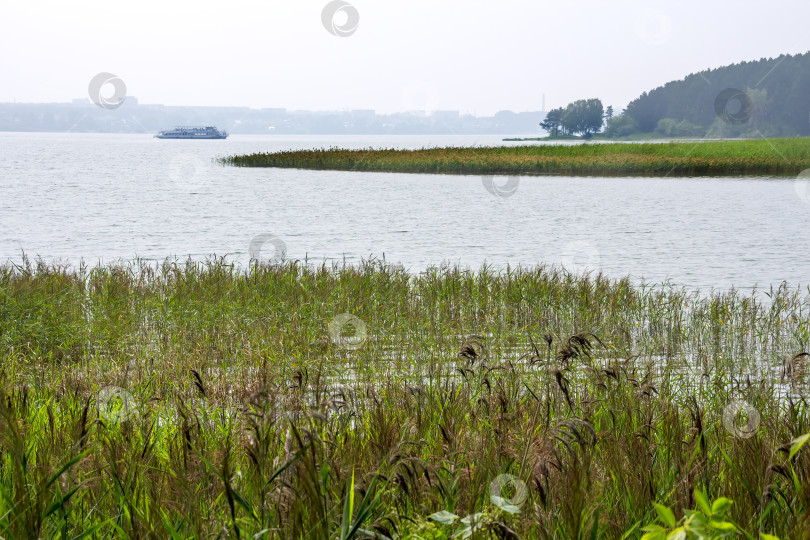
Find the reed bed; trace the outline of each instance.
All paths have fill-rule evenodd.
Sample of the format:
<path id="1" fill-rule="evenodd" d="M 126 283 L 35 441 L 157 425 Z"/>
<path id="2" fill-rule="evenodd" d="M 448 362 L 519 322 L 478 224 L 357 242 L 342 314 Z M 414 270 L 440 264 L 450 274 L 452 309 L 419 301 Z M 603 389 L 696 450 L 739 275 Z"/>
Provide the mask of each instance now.
<path id="1" fill-rule="evenodd" d="M 5 538 L 55 537 L 204 538 L 640 538 L 663 538 L 680 525 L 686 537 L 805 538 L 810 527 L 810 452 L 799 443 L 808 431 L 806 357 L 810 304 L 807 292 L 785 286 L 757 293 L 688 291 L 668 286 L 649 286 L 544 267 L 472 270 L 440 265 L 417 275 L 372 259 L 356 266 L 318 266 L 292 261 L 239 268 L 219 258 L 201 262 L 126 263 L 92 268 L 23 262 L 0 267 L 0 535 Z M 336 330 L 335 321 L 353 321 Z"/>
<path id="2" fill-rule="evenodd" d="M 634 175 L 657 176 L 735 176 L 756 175 L 795 176 L 810 166 L 810 142 L 801 138 L 655 143 L 625 143 L 558 145 L 526 145 L 494 147 L 471 147 L 425 148 L 417 150 L 373 149 L 348 150 L 339 148 L 286 151 L 229 156 L 221 159 L 224 164 L 245 167 L 268 167 L 364 171 L 457 174 L 522 175 L 537 174 L 619 176 Z"/>

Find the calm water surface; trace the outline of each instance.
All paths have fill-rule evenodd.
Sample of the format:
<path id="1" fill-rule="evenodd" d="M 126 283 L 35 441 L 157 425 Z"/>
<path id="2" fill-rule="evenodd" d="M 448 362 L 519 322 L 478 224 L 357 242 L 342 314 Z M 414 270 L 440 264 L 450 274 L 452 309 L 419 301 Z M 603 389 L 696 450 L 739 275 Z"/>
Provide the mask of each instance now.
<path id="1" fill-rule="evenodd" d="M 0 133 L 0 260 L 20 261 L 21 253 L 49 260 L 96 263 L 137 257 L 156 260 L 172 257 L 202 259 L 214 253 L 247 263 L 254 238 L 277 237 L 264 243 L 260 256 L 272 259 L 281 245 L 289 258 L 355 262 L 372 256 L 403 265 L 414 272 L 444 261 L 478 267 L 486 262 L 500 268 L 510 265 L 562 264 L 576 271 L 595 267 L 614 277 L 628 276 L 651 283 L 666 281 L 696 289 L 768 287 L 786 281 L 793 286 L 810 284 L 807 253 L 810 246 L 810 205 L 791 179 L 616 178 L 520 177 L 517 182 L 495 177 L 488 190 L 481 176 L 432 175 L 232 168 L 212 164 L 213 158 L 234 153 L 337 146 L 356 148 L 502 144 L 497 136 L 232 136 L 224 141 L 163 141 L 144 135 Z"/>

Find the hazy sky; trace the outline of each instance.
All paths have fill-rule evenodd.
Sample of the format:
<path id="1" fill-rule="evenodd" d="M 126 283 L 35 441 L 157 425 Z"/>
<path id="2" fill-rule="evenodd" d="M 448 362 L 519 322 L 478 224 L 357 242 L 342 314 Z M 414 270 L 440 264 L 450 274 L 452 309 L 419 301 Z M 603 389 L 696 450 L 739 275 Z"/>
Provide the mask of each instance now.
<path id="1" fill-rule="evenodd" d="M 708 67 L 810 50 L 808 0 L 658 2 L 647 0 L 582 1 L 508 0 L 489 2 L 470 0 L 351 0 L 360 20 L 354 32 L 344 38 L 331 34 L 321 20 L 327 0 L 134 0 L 128 1 L 0 0 L 0 102 L 63 102 L 86 96 L 89 80 L 100 71 L 116 74 L 126 83 L 128 93 L 143 102 L 176 105 L 219 105 L 327 110 L 366 108 L 380 111 L 454 109 L 482 115 L 502 110 L 540 110 L 544 93 L 548 109 L 576 99 L 598 97 L 618 111 L 641 92 Z M 346 10 L 336 13 L 334 21 L 339 28 L 351 22 Z"/>

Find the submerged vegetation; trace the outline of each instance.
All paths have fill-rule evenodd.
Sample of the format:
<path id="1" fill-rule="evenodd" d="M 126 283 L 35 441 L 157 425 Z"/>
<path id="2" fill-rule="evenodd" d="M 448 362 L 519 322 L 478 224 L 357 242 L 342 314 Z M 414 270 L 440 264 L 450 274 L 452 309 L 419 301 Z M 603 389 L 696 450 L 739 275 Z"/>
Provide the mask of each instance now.
<path id="1" fill-rule="evenodd" d="M 756 294 L 734 291 L 700 294 L 666 286 L 651 287 L 542 267 L 475 271 L 439 266 L 417 275 L 370 260 L 356 267 L 314 267 L 296 262 L 255 265 L 243 270 L 214 258 L 204 263 L 133 263 L 89 269 L 28 263 L 0 267 L 0 536 L 7 538 L 94 536 L 106 537 L 401 538 L 663 538 L 680 527 L 683 535 L 801 538 L 810 528 L 810 452 L 799 438 L 810 431 L 806 401 L 810 300 L 805 293 L 785 287 Z"/>
<path id="2" fill-rule="evenodd" d="M 720 176 L 765 175 L 795 176 L 810 166 L 810 145 L 806 139 L 786 139 L 676 143 L 544 145 L 458 148 L 428 148 L 416 150 L 378 149 L 353 150 L 341 149 L 300 150 L 222 157 L 223 164 L 248 167 L 269 167 L 423 173 L 492 174 L 543 174 L 621 176 L 630 175 L 667 176 Z"/>

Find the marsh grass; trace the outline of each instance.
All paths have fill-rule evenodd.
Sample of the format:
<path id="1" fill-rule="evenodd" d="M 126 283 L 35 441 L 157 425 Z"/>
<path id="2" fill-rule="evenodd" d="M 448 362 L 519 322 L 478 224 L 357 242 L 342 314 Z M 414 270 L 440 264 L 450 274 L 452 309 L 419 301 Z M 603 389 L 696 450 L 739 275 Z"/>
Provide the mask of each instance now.
<path id="1" fill-rule="evenodd" d="M 313 266 L 294 261 L 240 269 L 219 258 L 200 263 L 172 261 L 75 268 L 27 261 L 0 267 L 0 535 L 6 538 L 91 536 L 95 537 L 448 538 L 455 533 L 484 538 L 640 538 L 642 527 L 656 518 L 655 502 L 673 508 L 678 518 L 695 504 L 695 489 L 734 500 L 728 516 L 753 538 L 759 531 L 798 539 L 810 525 L 810 454 L 804 449 L 788 460 L 791 440 L 809 431 L 804 363 L 808 337 L 808 297 L 786 286 L 754 294 L 731 291 L 703 294 L 670 287 L 637 286 L 600 275 L 576 276 L 550 267 L 466 270 L 442 265 L 417 275 L 373 260 L 354 266 Z M 369 335 L 358 349 L 343 349 L 330 338 L 329 322 L 344 312 L 364 320 Z M 750 403 L 761 417 L 751 437 L 738 437 L 723 426 L 723 415 L 734 400 Z M 131 394 L 136 409 L 113 415 L 98 402 L 106 386 Z M 525 501 L 505 489 L 502 499 L 492 497 L 491 482 L 507 473 L 528 487 Z"/>
<path id="2" fill-rule="evenodd" d="M 463 148 L 425 148 L 417 150 L 375 149 L 350 150 L 337 148 L 310 150 L 299 150 L 229 156 L 219 160 L 224 164 L 245 167 L 263 167 L 421 173 L 502 175 L 533 174 L 619 176 L 637 175 L 656 176 L 733 176 L 758 175 L 795 176 L 810 166 L 810 146 L 807 139 L 794 138 L 752 140 L 654 143 L 618 143 L 563 145 L 528 145 Z"/>

